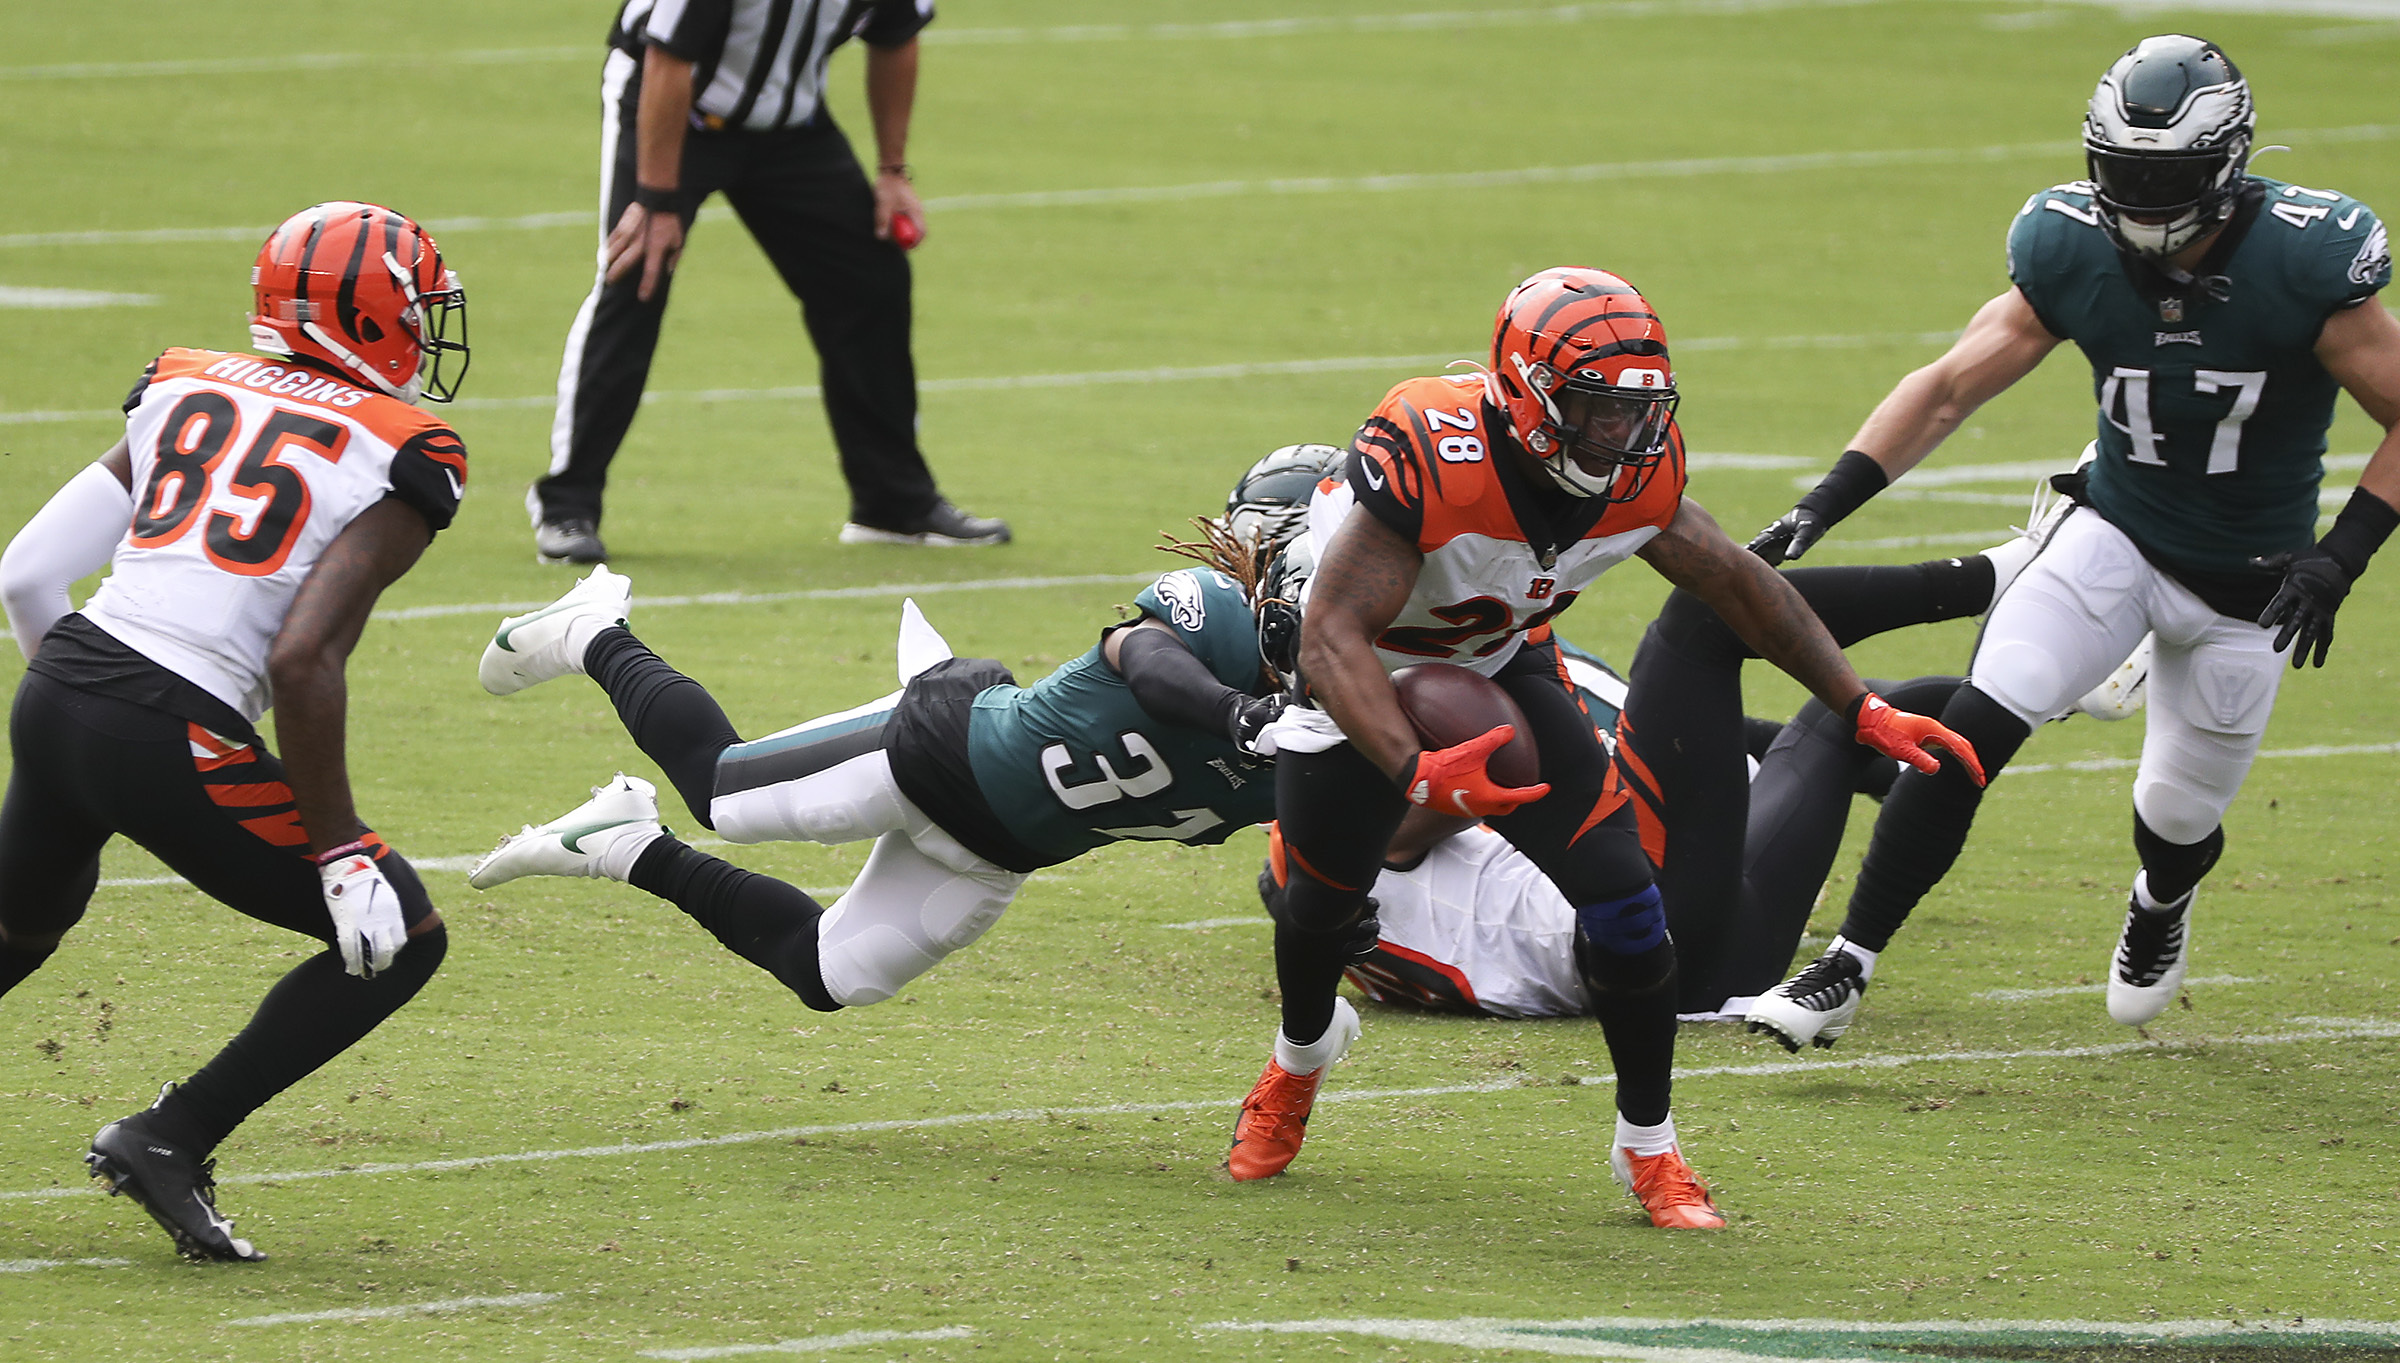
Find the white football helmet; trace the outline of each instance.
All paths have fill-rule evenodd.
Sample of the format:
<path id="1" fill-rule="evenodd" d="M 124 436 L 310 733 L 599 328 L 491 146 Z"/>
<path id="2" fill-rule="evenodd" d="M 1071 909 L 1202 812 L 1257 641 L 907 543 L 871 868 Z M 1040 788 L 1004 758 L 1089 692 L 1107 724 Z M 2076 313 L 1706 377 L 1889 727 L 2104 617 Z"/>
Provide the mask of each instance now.
<path id="1" fill-rule="evenodd" d="M 2171 34 L 2149 37 L 2118 59 L 2103 76 L 2088 106 L 2084 135 L 2089 175 L 2105 230 L 2123 249 L 2153 259 L 2171 256 L 2226 222 L 2234 213 L 2254 131 L 2254 111 L 2248 83 L 2217 45 L 2189 35 Z"/>

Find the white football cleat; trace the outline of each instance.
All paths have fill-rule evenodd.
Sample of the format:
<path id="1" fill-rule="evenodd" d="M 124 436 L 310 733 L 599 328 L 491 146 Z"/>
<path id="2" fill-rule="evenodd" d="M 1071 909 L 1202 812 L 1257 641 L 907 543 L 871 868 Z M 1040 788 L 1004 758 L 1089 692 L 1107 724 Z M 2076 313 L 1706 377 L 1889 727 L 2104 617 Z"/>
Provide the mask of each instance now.
<path id="1" fill-rule="evenodd" d="M 2140 907 L 2147 894 L 2145 873 L 2137 878 L 2137 889 L 2129 900 L 2126 920 L 2111 962 L 2106 997 L 2108 1014 L 2119 1024 L 2141 1027 L 2161 1015 L 2180 992 L 2188 966 L 2190 910 L 2196 898 L 2196 890 L 2158 913 Z"/>
<path id="2" fill-rule="evenodd" d="M 505 696 L 563 675 L 582 673 L 582 651 L 599 627 L 626 623 L 629 617 L 630 578 L 599 565 L 551 605 L 503 620 L 480 658 L 478 676 L 486 692 Z"/>
<path id="3" fill-rule="evenodd" d="M 1858 958 L 1838 945 L 1830 948 L 1800 973 L 1752 1002 L 1746 1019 L 1747 1031 L 1767 1034 L 1789 1051 L 1798 1052 L 1805 1044 L 1830 1049 L 1854 1022 L 1868 984 Z"/>
<path id="4" fill-rule="evenodd" d="M 2140 711 L 2146 703 L 2146 687 L 2152 660 L 2154 635 L 2146 635 L 2130 656 L 2107 678 L 2071 706 L 2069 712 L 2086 714 L 2097 720 L 2112 722 L 2127 718 Z"/>
<path id="5" fill-rule="evenodd" d="M 650 782 L 618 773 L 609 783 L 594 789 L 592 800 L 542 826 L 526 826 L 520 833 L 504 838 L 495 850 L 476 863 L 469 876 L 471 886 L 484 891 L 527 875 L 570 876 L 625 880 L 641 850 L 664 832 L 658 818 L 655 787 Z"/>

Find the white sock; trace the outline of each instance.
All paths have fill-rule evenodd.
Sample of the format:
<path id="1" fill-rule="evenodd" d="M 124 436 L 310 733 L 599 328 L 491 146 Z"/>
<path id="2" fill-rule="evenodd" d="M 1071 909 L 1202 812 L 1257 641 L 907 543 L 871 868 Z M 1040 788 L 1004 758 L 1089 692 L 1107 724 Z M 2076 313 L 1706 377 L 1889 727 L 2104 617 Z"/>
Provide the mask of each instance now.
<path id="1" fill-rule="evenodd" d="M 591 642 L 602 629 L 617 625 L 618 621 L 582 614 L 570 620 L 563 634 L 563 642 L 571 672 L 585 675 L 584 656 Z"/>
<path id="2" fill-rule="evenodd" d="M 1334 1014 L 1324 1034 L 1314 1041 L 1305 1045 L 1293 1042 L 1278 1031 L 1274 1048 L 1274 1061 L 1288 1073 L 1297 1076 L 1306 1076 L 1323 1070 L 1343 1053 L 1359 1028 L 1355 1012 L 1347 1000 L 1337 997 Z"/>
<path id="3" fill-rule="evenodd" d="M 2149 889 L 2146 870 L 2138 871 L 2133 890 L 2136 904 L 2145 912 L 2164 914 L 2180 913 L 2189 907 L 2192 897 L 2191 891 L 2180 900 L 2170 904 L 2161 903 L 2154 898 Z"/>
<path id="4" fill-rule="evenodd" d="M 1628 1150 L 1637 1155 L 1648 1157 L 1666 1153 L 1677 1148 L 1676 1128 L 1671 1113 L 1665 1120 L 1655 1126 L 1642 1126 L 1631 1123 L 1620 1113 L 1617 1118 L 1614 1145 Z"/>
<path id="5" fill-rule="evenodd" d="M 1995 575 L 1993 596 L 1995 604 L 2000 595 L 2038 552 L 2039 546 L 2028 536 L 2019 536 L 2005 543 L 1983 551 L 1981 555 L 1993 564 Z"/>
<path id="6" fill-rule="evenodd" d="M 1860 963 L 1862 974 L 1862 980 L 1871 980 L 1879 953 L 1862 947 L 1837 934 L 1829 946 L 1829 950 L 1844 950 Z"/>
<path id="7" fill-rule="evenodd" d="M 628 882 L 633 866 L 643 851 L 658 838 L 664 835 L 663 827 L 653 826 L 646 829 L 628 831 L 620 835 L 607 845 L 593 863 L 594 870 L 600 875 L 619 882 Z"/>

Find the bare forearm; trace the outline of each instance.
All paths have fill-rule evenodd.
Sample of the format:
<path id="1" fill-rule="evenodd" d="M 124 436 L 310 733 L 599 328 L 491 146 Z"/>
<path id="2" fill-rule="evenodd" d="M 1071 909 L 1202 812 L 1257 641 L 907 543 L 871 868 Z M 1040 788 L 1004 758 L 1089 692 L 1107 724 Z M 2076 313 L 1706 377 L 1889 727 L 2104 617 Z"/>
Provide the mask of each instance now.
<path id="1" fill-rule="evenodd" d="M 1388 675 L 1364 635 L 1303 646 L 1302 665 L 1316 703 L 1333 717 L 1353 746 L 1388 776 L 1396 778 L 1422 747 L 1400 706 Z"/>
<path id="2" fill-rule="evenodd" d="M 1976 409 L 1956 401 L 1939 368 L 1930 365 L 1904 377 L 1870 415 L 1848 445 L 1873 459 L 1891 480 L 1919 464 Z"/>
<path id="3" fill-rule="evenodd" d="M 307 664 L 289 664 L 276 677 L 275 711 L 278 746 L 300 819 L 312 852 L 321 852 L 355 839 L 365 828 L 357 814 L 346 769 L 346 682 L 341 659 L 311 659 Z"/>
<path id="4" fill-rule="evenodd" d="M 868 46 L 866 60 L 866 95 L 876 143 L 879 168 L 904 165 L 919 69 L 919 43 L 913 39 L 897 48 Z"/>
<path id="5" fill-rule="evenodd" d="M 654 46 L 645 53 L 636 130 L 637 184 L 655 189 L 672 191 L 680 186 L 681 154 L 693 102 L 693 65 Z"/>
<path id="6" fill-rule="evenodd" d="M 1715 596 L 1701 594 L 1735 632 L 1761 656 L 1809 688 L 1818 699 L 1841 714 L 1867 689 L 1837 644 L 1804 599 L 1788 581 L 1761 561 L 1755 568 L 1723 583 Z"/>

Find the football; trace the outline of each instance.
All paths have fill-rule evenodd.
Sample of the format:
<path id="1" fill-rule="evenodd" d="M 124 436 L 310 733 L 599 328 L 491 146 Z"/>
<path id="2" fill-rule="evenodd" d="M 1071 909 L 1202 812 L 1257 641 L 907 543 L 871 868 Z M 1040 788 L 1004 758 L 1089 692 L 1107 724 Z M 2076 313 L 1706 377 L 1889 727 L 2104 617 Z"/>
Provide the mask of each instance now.
<path id="1" fill-rule="evenodd" d="M 1522 711 L 1501 686 L 1464 667 L 1441 662 L 1408 666 L 1390 677 L 1402 707 L 1421 741 L 1429 749 L 1453 747 L 1503 724 L 1516 726 L 1514 738 L 1491 754 L 1486 767 L 1492 779 L 1504 786 L 1528 786 L 1540 781 L 1539 754 Z"/>

